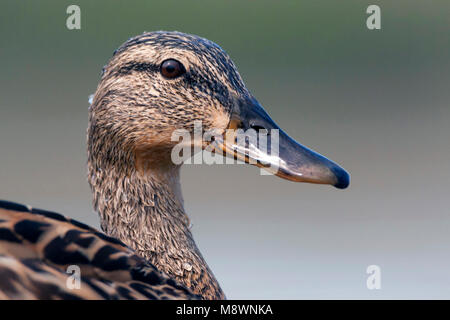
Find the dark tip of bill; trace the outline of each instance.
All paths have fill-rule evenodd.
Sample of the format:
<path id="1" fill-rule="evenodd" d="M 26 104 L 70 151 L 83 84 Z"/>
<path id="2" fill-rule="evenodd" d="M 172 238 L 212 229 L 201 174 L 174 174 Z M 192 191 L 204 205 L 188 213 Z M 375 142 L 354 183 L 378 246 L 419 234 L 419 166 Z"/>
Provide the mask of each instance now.
<path id="1" fill-rule="evenodd" d="M 343 169 L 339 167 L 335 167 L 337 168 L 333 168 L 332 170 L 335 175 L 337 179 L 337 183 L 334 186 L 339 189 L 344 189 L 348 187 L 350 183 L 350 175 Z"/>

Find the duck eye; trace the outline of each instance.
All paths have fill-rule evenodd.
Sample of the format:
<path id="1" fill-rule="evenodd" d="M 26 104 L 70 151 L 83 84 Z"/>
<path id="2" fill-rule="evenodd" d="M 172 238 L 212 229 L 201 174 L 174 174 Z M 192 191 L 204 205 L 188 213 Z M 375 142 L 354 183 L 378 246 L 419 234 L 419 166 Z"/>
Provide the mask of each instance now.
<path id="1" fill-rule="evenodd" d="M 160 71 L 163 76 L 168 79 L 172 79 L 176 78 L 185 73 L 185 69 L 183 65 L 178 61 L 174 59 L 169 59 L 167 60 L 166 60 L 161 64 Z"/>

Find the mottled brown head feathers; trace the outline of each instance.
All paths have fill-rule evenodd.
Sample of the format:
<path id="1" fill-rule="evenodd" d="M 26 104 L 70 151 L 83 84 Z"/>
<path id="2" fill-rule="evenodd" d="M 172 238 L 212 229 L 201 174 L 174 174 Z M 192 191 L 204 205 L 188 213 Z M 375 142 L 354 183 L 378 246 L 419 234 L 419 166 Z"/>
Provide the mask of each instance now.
<path id="1" fill-rule="evenodd" d="M 175 129 L 193 130 L 194 121 L 201 121 L 204 130 L 215 129 L 224 130 L 229 123 L 231 110 L 238 99 L 249 95 L 233 63 L 227 54 L 215 43 L 197 36 L 174 32 L 159 32 L 146 33 L 130 39 L 119 48 L 105 67 L 90 109 L 90 125 L 89 132 L 91 151 L 101 152 L 113 160 L 119 155 L 131 157 L 131 153 L 158 149 L 158 154 L 162 155 L 165 148 L 167 153 L 175 143 L 170 138 Z M 174 79 L 166 79 L 160 72 L 160 65 L 168 59 L 174 59 L 180 62 L 186 70 L 184 74 Z"/>
<path id="2" fill-rule="evenodd" d="M 189 226 L 189 219 L 185 213 L 179 183 L 179 166 L 173 164 L 170 157 L 173 146 L 178 142 L 171 139 L 174 130 L 183 129 L 193 132 L 195 122 L 201 121 L 204 130 L 224 131 L 230 122 L 231 114 L 238 102 L 247 99 L 250 95 L 229 56 L 215 43 L 197 36 L 174 32 L 160 32 L 143 33 L 130 39 L 119 48 L 104 68 L 101 80 L 95 93 L 90 110 L 88 134 L 88 177 L 93 193 L 95 210 L 100 214 L 102 229 L 109 235 L 118 238 L 171 277 L 205 298 L 223 298 L 224 294 L 195 244 Z M 161 75 L 161 65 L 170 58 L 182 64 L 180 73 L 172 78 L 169 71 Z"/>

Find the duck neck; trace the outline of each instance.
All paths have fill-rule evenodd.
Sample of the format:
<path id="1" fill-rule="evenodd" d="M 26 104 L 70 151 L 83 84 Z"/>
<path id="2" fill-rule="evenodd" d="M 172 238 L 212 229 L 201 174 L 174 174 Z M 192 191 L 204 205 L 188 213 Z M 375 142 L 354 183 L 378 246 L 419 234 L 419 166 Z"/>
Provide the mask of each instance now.
<path id="1" fill-rule="evenodd" d="M 153 264 L 160 270 L 206 299 L 221 299 L 225 297 L 216 279 L 206 263 L 195 243 L 190 228 L 190 221 L 184 210 L 180 186 L 180 167 L 173 165 L 162 166 L 139 170 L 125 166 L 119 166 L 100 167 L 90 152 L 89 166 L 89 181 L 93 194 L 94 209 L 98 212 L 101 220 L 101 227 L 106 234 L 119 239 L 134 250 L 138 254 Z"/>

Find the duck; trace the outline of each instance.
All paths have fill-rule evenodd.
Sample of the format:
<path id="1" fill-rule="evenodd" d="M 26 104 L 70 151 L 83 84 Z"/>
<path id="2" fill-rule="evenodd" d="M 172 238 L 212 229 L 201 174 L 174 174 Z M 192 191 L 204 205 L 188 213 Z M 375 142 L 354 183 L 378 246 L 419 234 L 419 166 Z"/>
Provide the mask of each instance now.
<path id="1" fill-rule="evenodd" d="M 90 103 L 87 136 L 87 179 L 92 192 L 94 211 L 99 215 L 101 231 L 58 213 L 7 201 L 0 201 L 0 299 L 226 299 L 225 294 L 194 241 L 190 220 L 185 210 L 180 183 L 180 171 L 182 163 L 174 161 L 174 148 L 181 143 L 172 137 L 176 130 L 192 135 L 200 122 L 204 132 L 213 132 L 210 139 L 196 138 L 184 143 L 183 153 L 196 148 L 256 166 L 286 180 L 330 185 L 340 189 L 348 188 L 350 175 L 336 163 L 297 142 L 286 134 L 272 119 L 246 87 L 231 58 L 218 44 L 199 36 L 173 31 L 154 31 L 141 34 L 128 40 L 118 48 L 103 69 L 100 81 Z M 250 139 L 242 139 L 244 143 L 238 143 L 237 132 L 249 131 L 266 132 L 278 151 L 271 153 Z M 75 277 L 68 269 L 78 271 L 79 276 Z M 79 286 L 68 285 L 72 281 Z"/>

